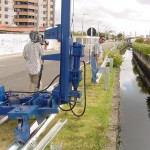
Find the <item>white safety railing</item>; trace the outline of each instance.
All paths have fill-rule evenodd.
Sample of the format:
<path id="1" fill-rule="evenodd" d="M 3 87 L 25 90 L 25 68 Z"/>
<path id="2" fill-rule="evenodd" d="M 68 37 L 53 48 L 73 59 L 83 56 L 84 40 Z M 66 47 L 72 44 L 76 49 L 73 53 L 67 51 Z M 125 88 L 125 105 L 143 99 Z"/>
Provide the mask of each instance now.
<path id="1" fill-rule="evenodd" d="M 44 149 L 55 136 L 61 129 L 66 123 L 67 122 L 67 118 L 64 122 L 62 122 L 59 120 L 53 127 L 46 135 L 37 145 L 33 150 L 44 150 Z"/>
<path id="2" fill-rule="evenodd" d="M 98 84 L 103 73 L 105 75 L 104 82 L 104 89 L 107 90 L 108 88 L 108 82 L 109 76 L 108 75 L 110 70 L 112 70 L 113 66 L 113 58 L 108 58 L 109 53 L 113 50 L 116 50 L 116 46 L 117 48 L 116 44 L 109 52 L 106 56 L 102 64 L 99 68 L 97 73 L 96 76 L 97 77 L 96 81 Z M 108 61 L 110 63 L 110 67 L 106 67 L 107 63 Z"/>

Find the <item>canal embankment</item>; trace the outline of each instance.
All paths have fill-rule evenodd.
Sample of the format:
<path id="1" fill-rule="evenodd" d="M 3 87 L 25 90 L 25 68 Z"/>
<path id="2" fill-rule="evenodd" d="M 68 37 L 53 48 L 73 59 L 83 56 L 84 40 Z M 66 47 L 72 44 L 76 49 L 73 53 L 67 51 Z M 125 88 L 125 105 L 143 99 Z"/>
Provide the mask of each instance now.
<path id="1" fill-rule="evenodd" d="M 149 90 L 149 93 L 150 91 L 149 87 L 150 89 L 150 56 L 146 55 L 141 52 L 137 51 L 133 51 L 133 59 L 136 64 L 138 70 L 141 77 L 146 84 Z"/>

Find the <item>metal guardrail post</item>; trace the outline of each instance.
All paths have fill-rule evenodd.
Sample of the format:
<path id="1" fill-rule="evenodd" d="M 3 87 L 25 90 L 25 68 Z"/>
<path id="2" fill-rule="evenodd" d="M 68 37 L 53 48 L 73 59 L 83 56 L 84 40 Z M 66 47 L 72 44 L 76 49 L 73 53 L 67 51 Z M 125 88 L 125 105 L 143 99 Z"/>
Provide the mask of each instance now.
<path id="1" fill-rule="evenodd" d="M 103 67 L 105 67 L 108 61 L 109 60 L 108 55 L 113 49 L 114 51 L 114 47 L 112 48 L 111 49 L 107 55 L 106 55 L 104 60 L 100 68 Z M 101 77 L 102 73 L 101 73 L 100 69 L 99 69 L 96 75 L 97 77 L 96 81 L 98 84 Z M 110 59 L 110 64 L 113 69 L 113 61 L 114 60 Z"/>
<path id="2" fill-rule="evenodd" d="M 108 58 L 107 60 L 110 64 L 110 69 L 112 72 L 113 66 L 113 58 Z"/>
<path id="3" fill-rule="evenodd" d="M 113 50 L 117 50 L 117 48 L 118 44 L 115 44 L 113 48 Z"/>
<path id="4" fill-rule="evenodd" d="M 100 67 L 99 69 L 99 73 L 102 74 L 104 74 L 104 89 L 107 90 L 108 90 L 109 77 L 109 73 L 110 67 Z"/>
<path id="5" fill-rule="evenodd" d="M 109 85 L 109 72 L 110 68 L 109 67 L 105 67 L 104 72 L 104 89 L 107 90 L 108 90 L 108 85 L 109 87 L 108 83 Z"/>

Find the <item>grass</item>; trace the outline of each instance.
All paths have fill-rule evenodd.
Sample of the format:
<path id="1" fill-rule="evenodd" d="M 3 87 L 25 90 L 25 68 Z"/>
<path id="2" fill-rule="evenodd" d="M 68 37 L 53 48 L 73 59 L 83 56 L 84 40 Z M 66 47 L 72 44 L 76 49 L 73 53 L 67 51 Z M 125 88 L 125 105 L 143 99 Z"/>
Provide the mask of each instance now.
<path id="1" fill-rule="evenodd" d="M 1 150 L 5 150 L 12 142 L 13 144 L 14 138 L 13 129 L 14 131 L 14 129 L 17 125 L 17 121 L 8 121 L 6 122 L 0 126 L 0 140 Z"/>
<path id="2" fill-rule="evenodd" d="M 106 131 L 107 133 L 108 128 L 109 118 L 111 110 L 112 99 L 114 83 L 115 79 L 116 72 L 115 68 L 110 74 L 109 81 L 109 87 L 108 91 L 105 91 L 103 87 L 103 82 L 104 84 L 103 77 L 101 80 L 99 84 L 93 84 L 90 82 L 91 76 L 91 71 L 89 65 L 87 67 L 87 108 L 85 114 L 81 117 L 80 118 L 76 117 L 70 112 L 60 112 L 57 117 L 53 122 L 53 124 L 60 118 L 63 120 L 67 119 L 68 121 L 67 123 L 57 135 L 52 142 L 52 144 L 57 145 L 58 145 L 62 144 L 63 150 L 102 150 L 105 146 L 107 142 Z M 75 111 L 78 112 L 82 109 L 83 105 L 84 104 L 79 104 Z M 45 132 L 41 138 L 47 133 L 52 126 L 52 125 L 47 128 Z M 49 150 L 49 146 L 44 150 Z"/>
<path id="3" fill-rule="evenodd" d="M 17 126 L 17 124 L 18 124 L 16 120 L 9 120 L 7 121 L 1 125 L 0 126 L 0 147 L 1 145 L 0 150 L 6 150 L 14 141 L 14 130 Z M 30 124 L 32 124 L 34 122 L 35 118 L 31 118 L 33 119 L 30 119 Z"/>
<path id="4" fill-rule="evenodd" d="M 103 76 L 99 84 L 92 84 L 91 81 L 91 70 L 89 65 L 87 65 L 87 78 L 86 82 L 87 90 L 87 106 L 85 114 L 81 117 L 80 118 L 76 117 L 70 112 L 63 112 L 61 111 L 53 121 L 47 128 L 46 130 L 39 139 L 40 140 L 50 129 L 58 120 L 60 118 L 63 120 L 68 119 L 67 123 L 58 134 L 51 143 L 56 144 L 60 144 L 62 143 L 63 150 L 102 150 L 107 142 L 107 140 L 106 133 L 108 129 L 108 125 L 111 108 L 112 98 L 113 93 L 114 81 L 116 73 L 116 72 L 115 68 L 110 74 L 109 79 L 109 87 L 108 91 L 105 91 L 103 87 L 104 87 L 104 81 Z M 17 125 L 17 121 L 8 121 L 6 122 L 0 126 L 0 137 L 1 150 L 5 150 L 14 140 L 14 132 L 13 134 L 14 129 Z M 84 97 L 82 97 L 83 102 L 76 107 L 75 110 L 76 113 L 80 113 L 82 111 L 84 102 Z M 80 89 L 82 90 L 83 81 L 82 83 L 81 81 Z M 45 149 L 49 150 L 49 146 Z M 63 107 L 67 109 L 68 106 Z M 33 122 L 33 119 L 29 121 Z"/>

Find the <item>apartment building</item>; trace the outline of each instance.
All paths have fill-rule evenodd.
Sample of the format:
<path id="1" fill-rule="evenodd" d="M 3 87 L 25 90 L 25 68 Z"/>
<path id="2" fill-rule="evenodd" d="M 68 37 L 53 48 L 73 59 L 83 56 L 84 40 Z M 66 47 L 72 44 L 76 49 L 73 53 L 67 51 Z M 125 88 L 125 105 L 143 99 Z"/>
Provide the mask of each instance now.
<path id="1" fill-rule="evenodd" d="M 53 27 L 55 23 L 55 0 L 0 0 L 0 24 L 8 24 L 12 26 L 17 26 L 32 27 L 37 26 L 37 23 L 39 23 L 39 27 Z"/>

